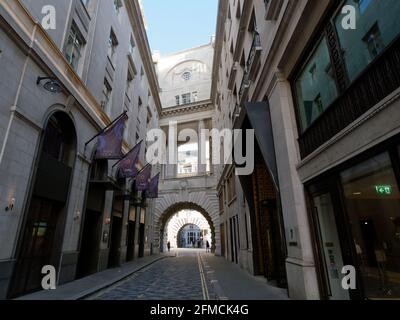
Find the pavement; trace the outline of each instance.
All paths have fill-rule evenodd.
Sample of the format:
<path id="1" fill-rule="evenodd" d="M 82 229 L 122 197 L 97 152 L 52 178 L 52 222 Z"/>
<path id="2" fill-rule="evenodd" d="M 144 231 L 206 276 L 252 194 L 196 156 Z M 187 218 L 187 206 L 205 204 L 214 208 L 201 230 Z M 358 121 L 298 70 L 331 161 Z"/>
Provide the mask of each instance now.
<path id="1" fill-rule="evenodd" d="M 218 300 L 289 300 L 287 290 L 275 287 L 268 283 L 267 279 L 262 276 L 256 277 L 250 274 L 246 271 L 242 269 L 237 265 L 228 261 L 224 258 L 209 254 L 205 254 L 201 256 L 206 276 L 212 286 L 212 290 L 215 294 Z"/>
<path id="2" fill-rule="evenodd" d="M 59 286 L 56 290 L 42 291 L 37 292 L 17 298 L 16 300 L 77 300 L 82 299 L 112 285 L 153 264 L 161 260 L 172 257 L 171 253 L 170 255 L 159 255 L 147 256 L 129 263 L 127 263 L 120 267 L 106 270 L 75 281 L 70 282 L 64 285 Z"/>
<path id="3" fill-rule="evenodd" d="M 60 286 L 56 290 L 42 291 L 18 298 L 20 300 L 147 300 L 288 300 L 287 291 L 269 285 L 266 279 L 262 277 L 255 277 L 222 257 L 217 257 L 202 250 L 192 249 L 177 249 L 168 254 L 149 256 L 124 265 L 119 268 L 106 270 L 82 279 Z"/>

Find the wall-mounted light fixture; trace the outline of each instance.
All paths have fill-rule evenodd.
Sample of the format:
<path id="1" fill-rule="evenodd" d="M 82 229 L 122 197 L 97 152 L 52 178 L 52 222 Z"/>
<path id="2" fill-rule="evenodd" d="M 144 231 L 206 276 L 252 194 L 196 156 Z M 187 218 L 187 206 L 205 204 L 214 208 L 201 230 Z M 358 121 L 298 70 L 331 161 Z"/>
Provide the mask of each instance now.
<path id="1" fill-rule="evenodd" d="M 39 85 L 42 81 L 47 80 L 42 87 L 46 90 L 52 93 L 60 93 L 62 90 L 60 83 L 54 78 L 52 77 L 38 77 L 37 80 L 37 85 Z"/>
<path id="2" fill-rule="evenodd" d="M 12 198 L 12 200 L 11 198 L 7 207 L 5 209 L 6 212 L 11 211 L 15 210 L 14 209 L 15 202 L 15 198 Z"/>
<path id="3" fill-rule="evenodd" d="M 105 224 L 108 225 L 111 223 L 111 218 L 106 218 L 105 220 Z"/>

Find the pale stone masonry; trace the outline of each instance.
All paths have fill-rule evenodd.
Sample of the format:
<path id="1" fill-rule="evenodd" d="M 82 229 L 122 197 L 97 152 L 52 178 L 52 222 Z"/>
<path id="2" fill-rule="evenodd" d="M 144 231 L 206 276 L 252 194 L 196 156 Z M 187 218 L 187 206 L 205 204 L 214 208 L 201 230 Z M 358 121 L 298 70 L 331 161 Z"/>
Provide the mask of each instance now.
<path id="1" fill-rule="evenodd" d="M 58 277 L 59 284 L 75 279 L 83 222 L 87 178 L 95 143 L 85 146 L 87 141 L 123 112 L 127 111 L 129 118 L 125 132 L 124 151 L 128 151 L 140 139 L 145 138 L 147 130 L 158 127 L 161 108 L 158 92 L 158 84 L 142 17 L 142 11 L 138 1 L 119 1 L 120 7 L 116 10 L 112 1 L 91 0 L 84 3 L 80 0 L 50 1 L 56 12 L 56 29 L 45 31 L 40 24 L 44 16 L 42 9 L 49 1 L 5 0 L 0 2 L 0 92 L 0 208 L 0 298 L 6 297 L 17 256 L 32 186 L 43 128 L 49 116 L 57 111 L 66 112 L 73 120 L 77 137 L 76 160 L 73 169 L 71 188 L 66 206 L 67 210 Z M 67 61 L 68 40 L 73 32 L 81 44 L 78 61 L 74 69 Z M 62 85 L 62 93 L 50 93 L 36 83 L 37 77 L 52 76 Z M 113 191 L 108 191 L 104 194 L 103 221 L 103 232 L 111 227 L 106 223 L 113 206 Z M 107 267 L 108 247 L 102 241 L 98 266 L 99 271 Z M 105 109 L 104 96 L 105 78 L 111 90 L 110 101 Z M 121 239 L 121 262 L 124 262 L 126 224 Z M 110 32 L 116 38 L 111 60 L 109 54 L 109 44 Z M 152 203 L 149 203 L 146 221 L 147 225 L 152 226 Z M 15 202 L 12 211 L 4 211 L 11 199 Z M 128 221 L 129 201 L 123 213 L 124 221 Z M 150 241 L 145 244 L 145 254 L 150 254 L 151 245 Z M 109 176 L 116 175 L 109 165 Z M 128 71 L 131 77 L 128 90 Z M 140 158 L 144 161 L 144 147 Z M 153 230 L 148 227 L 145 232 L 149 233 Z M 145 239 L 153 239 L 148 233 Z"/>
<path id="2" fill-rule="evenodd" d="M 212 101 L 217 107 L 215 122 L 220 128 L 233 127 L 247 102 L 264 102 L 270 113 L 278 174 L 280 199 L 286 245 L 285 263 L 288 291 L 291 299 L 334 299 L 341 295 L 340 287 L 336 292 L 328 287 L 340 286 L 341 256 L 347 259 L 347 263 L 358 264 L 356 254 L 351 253 L 358 231 L 354 229 L 352 235 L 344 235 L 346 227 L 357 229 L 355 216 L 337 218 L 338 227 L 333 223 L 325 227 L 330 232 L 342 234 L 341 245 L 349 245 L 340 250 L 340 243 L 335 242 L 339 249 L 336 253 L 332 248 L 334 243 L 321 241 L 321 247 L 317 249 L 319 241 L 315 218 L 311 219 L 315 212 L 310 203 L 310 190 L 317 177 L 321 180 L 333 170 L 348 165 L 358 159 L 365 160 L 366 154 L 385 152 L 390 144 L 395 152 L 399 144 L 399 88 L 385 85 L 384 78 L 391 76 L 384 67 L 399 52 L 392 39 L 399 30 L 385 29 L 385 22 L 395 24 L 395 16 L 388 20 L 382 16 L 384 4 L 398 11 L 397 2 L 369 1 L 362 5 L 355 5 L 351 2 L 338 3 L 329 1 L 295 0 L 220 0 L 215 45 L 215 55 L 213 72 Z M 333 78 L 342 95 L 329 106 L 318 96 L 313 103 L 321 103 L 332 112 L 346 101 L 345 111 L 336 111 L 334 119 L 321 111 L 319 123 L 305 132 L 300 123 L 297 112 L 299 101 L 297 83 L 299 72 L 313 51 L 320 38 L 326 36 L 332 58 L 327 62 L 314 59 L 315 66 Z M 238 178 L 235 183 L 237 198 L 231 202 L 227 202 L 224 191 L 229 182 L 232 167 L 221 166 L 216 169 L 220 199 L 221 223 L 226 225 L 226 257 L 231 260 L 233 250 L 229 225 L 234 218 L 239 219 L 239 231 L 238 235 L 239 265 L 253 274 L 255 269 L 253 263 L 254 251 L 252 244 L 247 242 L 245 230 L 250 228 L 248 200 L 242 197 L 243 191 Z M 342 48 L 347 64 L 347 72 L 361 60 L 370 55 L 364 72 L 356 81 L 345 79 L 345 88 L 339 81 L 344 78 L 340 59 L 331 54 L 337 50 L 332 39 L 350 51 L 353 42 L 358 41 L 358 52 L 352 51 L 352 57 Z M 355 7 L 357 22 L 362 26 L 357 32 L 341 30 L 340 15 L 342 6 L 349 3 Z M 391 37 L 391 41 L 385 40 L 386 51 L 378 57 L 372 47 L 365 45 L 369 27 L 374 24 L 377 29 L 376 18 L 381 30 L 374 30 L 377 38 Z M 331 268 L 337 268 L 339 276 L 329 276 L 331 283 L 325 283 L 324 276 L 324 265 L 330 257 Z M 304 140 L 313 145 L 315 137 L 320 140 L 321 134 L 331 135 L 311 150 L 304 147 Z M 372 205 L 368 206 L 367 197 L 356 213 L 362 216 L 373 210 Z M 339 34 L 345 39 L 341 44 L 330 31 L 335 23 Z M 358 115 L 351 121 L 342 124 L 343 118 L 355 111 Z M 379 87 L 380 101 L 375 105 L 365 106 L 375 100 Z M 361 104 L 355 96 L 362 89 L 364 99 Z M 358 293 L 353 293 L 353 298 L 367 295 L 358 288 Z M 313 65 L 303 73 L 313 75 Z M 323 65 L 334 61 L 335 75 L 330 73 L 333 64 Z M 387 214 L 392 211 L 385 209 L 388 201 L 380 209 Z M 373 80 L 374 72 L 380 72 L 381 76 Z M 353 195 L 360 194 L 360 190 L 354 189 Z M 334 203 L 335 211 L 342 204 Z M 320 86 L 321 95 L 327 89 Z M 332 16 L 336 19 L 333 23 L 328 21 Z M 366 280 L 365 287 L 372 286 Z M 375 219 L 384 219 L 382 214 Z M 368 10 L 370 16 L 362 13 Z M 321 130 L 317 134 L 315 126 Z M 394 227 L 389 220 L 388 226 Z"/>
<path id="3" fill-rule="evenodd" d="M 219 6 L 219 16 L 217 28 L 216 47 L 213 75 L 213 101 L 217 106 L 216 122 L 222 128 L 234 128 L 235 115 L 246 101 L 264 101 L 264 97 L 269 98 L 279 176 L 280 193 L 286 238 L 289 239 L 290 229 L 294 233 L 296 246 L 287 246 L 286 271 L 290 297 L 301 299 L 319 299 L 318 287 L 303 188 L 296 169 L 299 159 L 299 154 L 295 143 L 296 135 L 295 118 L 291 100 L 290 85 L 278 71 L 280 67 L 277 63 L 289 50 L 287 41 L 292 35 L 292 30 L 296 25 L 299 17 L 305 14 L 304 9 L 309 1 L 271 1 L 270 6 L 274 6 L 275 13 L 271 19 L 267 17 L 272 11 L 267 11 L 265 1 L 257 0 L 253 1 L 221 0 Z M 239 179 L 235 178 L 237 199 L 230 203 L 225 202 L 221 223 L 226 223 L 226 257 L 231 260 L 233 251 L 230 236 L 238 237 L 239 244 L 232 243 L 239 247 L 238 262 L 242 268 L 254 274 L 253 247 L 246 239 L 246 232 L 251 239 L 250 218 L 247 200 L 242 197 L 243 192 Z M 262 48 L 255 78 L 250 81 L 247 98 L 240 95 L 240 89 L 246 70 L 244 66 L 248 60 L 254 38 L 251 28 L 254 23 L 259 34 Z M 225 186 L 231 174 L 230 166 L 221 166 L 216 170 L 219 181 L 219 190 Z M 231 235 L 230 223 L 232 217 L 238 217 L 240 232 L 236 235 Z M 324 0 L 317 4 L 323 8 Z M 308 19 L 313 21 L 316 14 Z"/>

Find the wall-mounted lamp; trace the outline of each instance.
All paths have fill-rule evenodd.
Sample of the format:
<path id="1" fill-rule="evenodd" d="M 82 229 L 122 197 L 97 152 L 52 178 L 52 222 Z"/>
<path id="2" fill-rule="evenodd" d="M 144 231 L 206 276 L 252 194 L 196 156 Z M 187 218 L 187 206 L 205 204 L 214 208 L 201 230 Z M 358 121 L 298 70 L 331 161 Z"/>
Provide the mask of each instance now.
<path id="1" fill-rule="evenodd" d="M 106 218 L 105 223 L 107 225 L 109 225 L 111 222 L 111 218 Z"/>
<path id="2" fill-rule="evenodd" d="M 15 202 L 15 198 L 12 198 L 9 203 L 7 207 L 5 209 L 6 212 L 11 211 L 15 210 L 14 209 Z"/>
<path id="3" fill-rule="evenodd" d="M 51 77 L 38 77 L 37 80 L 37 85 L 39 85 L 42 81 L 47 80 L 43 86 L 45 90 L 46 90 L 52 93 L 60 93 L 62 90 L 61 86 L 57 80 L 55 78 Z"/>

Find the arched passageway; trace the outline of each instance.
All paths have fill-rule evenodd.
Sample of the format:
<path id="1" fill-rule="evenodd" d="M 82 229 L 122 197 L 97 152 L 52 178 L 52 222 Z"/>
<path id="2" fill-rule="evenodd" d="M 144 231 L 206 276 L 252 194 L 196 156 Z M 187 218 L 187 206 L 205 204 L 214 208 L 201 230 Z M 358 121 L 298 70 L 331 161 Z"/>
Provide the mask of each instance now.
<path id="1" fill-rule="evenodd" d="M 155 228 L 159 229 L 159 247 L 161 252 L 164 252 L 168 241 L 167 235 L 168 237 L 167 228 L 168 224 L 174 216 L 178 213 L 182 211 L 195 211 L 199 213 L 204 219 L 207 223 L 209 227 L 210 233 L 211 248 L 212 252 L 216 252 L 217 242 L 216 231 L 216 227 L 214 222 L 210 215 L 205 209 L 198 205 L 193 203 L 184 202 L 182 203 L 178 203 L 168 208 L 157 220 L 155 224 Z M 189 218 L 188 223 L 184 223 L 185 220 L 182 221 L 182 226 L 186 224 L 193 224 L 195 225 L 200 222 L 191 221 L 195 223 L 191 223 Z M 204 226 L 204 222 L 201 222 L 201 225 Z"/>
<path id="2" fill-rule="evenodd" d="M 205 217 L 200 212 L 191 210 L 182 210 L 173 215 L 166 224 L 164 231 L 164 238 L 170 243 L 172 248 L 191 248 L 195 247 L 200 248 L 205 248 L 207 241 L 210 245 L 212 241 L 211 236 L 211 228 L 209 223 Z"/>

